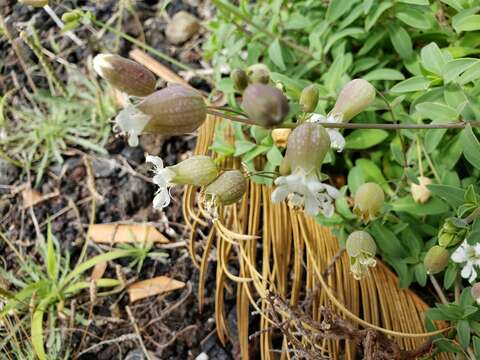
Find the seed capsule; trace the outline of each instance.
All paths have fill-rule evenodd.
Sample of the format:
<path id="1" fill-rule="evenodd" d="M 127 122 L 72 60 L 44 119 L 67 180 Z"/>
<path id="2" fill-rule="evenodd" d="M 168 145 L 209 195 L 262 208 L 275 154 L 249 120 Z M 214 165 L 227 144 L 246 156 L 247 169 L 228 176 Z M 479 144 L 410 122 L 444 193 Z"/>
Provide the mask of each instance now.
<path id="1" fill-rule="evenodd" d="M 186 184 L 197 186 L 205 186 L 211 183 L 217 178 L 219 170 L 213 159 L 207 156 L 197 155 L 199 156 L 193 156 L 173 166 L 167 167 L 176 174 L 171 181 L 172 183 L 185 185 Z"/>
<path id="2" fill-rule="evenodd" d="M 230 76 L 233 82 L 234 86 L 234 87 L 237 91 L 242 92 L 245 90 L 248 85 L 248 80 L 249 82 L 246 72 L 240 69 L 236 69 L 231 72 Z"/>
<path id="3" fill-rule="evenodd" d="M 342 114 L 343 121 L 346 122 L 350 120 L 361 112 L 368 108 L 373 102 L 375 98 L 376 92 L 375 88 L 367 81 L 362 79 L 354 79 L 346 84 L 342 89 L 338 97 L 334 107 L 329 114 L 335 115 L 338 114 Z"/>
<path id="4" fill-rule="evenodd" d="M 304 88 L 301 94 L 299 102 L 303 107 L 304 112 L 309 112 L 307 113 L 313 112 L 316 108 L 318 103 L 319 97 L 319 88 L 315 85 L 312 84 Z"/>
<path id="5" fill-rule="evenodd" d="M 357 217 L 361 218 L 366 224 L 369 221 L 374 219 L 377 215 L 384 202 L 385 197 L 382 189 L 379 185 L 375 183 L 369 182 L 361 185 L 358 189 L 354 197 L 354 206 L 353 211 Z"/>
<path id="6" fill-rule="evenodd" d="M 424 260 L 424 264 L 427 274 L 433 275 L 441 272 L 447 267 L 450 256 L 448 251 L 442 246 L 435 245 L 429 249 L 425 256 Z"/>
<path id="7" fill-rule="evenodd" d="M 223 205 L 230 205 L 240 200 L 246 191 L 246 179 L 240 170 L 230 170 L 223 173 L 213 182 L 205 188 L 204 192 L 207 198 L 207 201 L 213 202 L 213 204 L 218 206 Z"/>
<path id="8" fill-rule="evenodd" d="M 284 94 L 278 89 L 270 85 L 260 84 L 259 83 L 250 85 L 246 88 L 243 94 L 242 108 L 250 119 L 257 125 L 265 127 L 270 127 L 280 124 L 288 114 L 289 110 L 289 106 L 288 101 Z"/>
<path id="9" fill-rule="evenodd" d="M 199 93 L 192 89 L 181 85 L 173 85 L 156 92 L 148 96 L 136 106 L 129 106 L 120 112 L 116 118 L 116 125 L 129 135 L 129 144 L 135 147 L 138 143 L 138 136 L 142 133 L 149 133 L 167 135 L 179 135 L 195 131 L 206 120 L 206 105 L 204 99 Z"/>
<path id="10" fill-rule="evenodd" d="M 255 64 L 250 66 L 247 70 L 247 73 L 250 83 L 255 84 L 255 83 L 268 84 L 270 81 L 270 71 L 268 67 L 266 65 L 259 63 L 260 64 Z"/>
<path id="11" fill-rule="evenodd" d="M 330 147 L 330 138 L 326 130 L 321 126 L 315 123 L 303 123 L 293 130 L 288 139 L 286 154 L 285 156 L 289 163 L 292 171 L 296 171 L 299 167 L 307 173 L 320 168 L 327 153 Z"/>
<path id="12" fill-rule="evenodd" d="M 155 77 L 148 69 L 134 61 L 112 54 L 98 54 L 93 60 L 93 66 L 96 72 L 113 86 L 119 90 L 131 96 L 145 97 L 155 91 L 156 81 Z"/>
<path id="13" fill-rule="evenodd" d="M 431 192 L 428 188 L 427 185 L 431 184 L 432 182 L 429 178 L 425 177 L 420 177 L 418 178 L 419 184 L 412 183 L 411 186 L 411 193 L 413 198 L 415 202 L 422 204 L 427 202 L 431 197 L 432 193 Z"/>

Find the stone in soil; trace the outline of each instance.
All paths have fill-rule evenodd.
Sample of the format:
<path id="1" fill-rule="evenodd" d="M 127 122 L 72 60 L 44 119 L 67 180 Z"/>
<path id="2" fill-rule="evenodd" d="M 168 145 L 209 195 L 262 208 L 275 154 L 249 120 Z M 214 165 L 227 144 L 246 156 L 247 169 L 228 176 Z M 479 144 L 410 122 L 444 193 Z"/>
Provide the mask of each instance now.
<path id="1" fill-rule="evenodd" d="M 176 45 L 183 43 L 190 39 L 199 29 L 200 26 L 198 20 L 194 16 L 189 13 L 185 11 L 181 11 L 175 14 L 167 26 L 165 33 L 169 42 Z"/>

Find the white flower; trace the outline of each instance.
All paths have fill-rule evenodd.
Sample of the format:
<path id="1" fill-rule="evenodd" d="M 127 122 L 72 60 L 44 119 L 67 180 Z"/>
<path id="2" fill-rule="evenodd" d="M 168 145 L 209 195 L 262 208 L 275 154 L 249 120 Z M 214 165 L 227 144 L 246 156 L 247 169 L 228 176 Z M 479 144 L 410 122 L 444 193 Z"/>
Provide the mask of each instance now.
<path id="1" fill-rule="evenodd" d="M 164 168 L 162 159 L 156 156 L 146 155 L 146 162 L 154 163 L 154 169 L 155 175 L 152 180 L 160 188 L 156 191 L 156 195 L 153 201 L 153 208 L 163 208 L 169 205 L 171 198 L 169 188 L 172 184 L 171 185 L 171 181 L 175 176 L 175 172 L 167 168 Z"/>
<path id="2" fill-rule="evenodd" d="M 133 105 L 128 105 L 116 116 L 115 121 L 114 130 L 116 131 L 120 130 L 122 134 L 128 134 L 128 142 L 130 146 L 137 146 L 139 142 L 138 137 L 141 133 L 152 117 L 144 113 L 138 109 Z"/>
<path id="3" fill-rule="evenodd" d="M 352 274 L 356 280 L 360 280 L 365 277 L 368 273 L 368 268 L 371 267 L 375 267 L 376 265 L 376 261 L 374 257 L 374 256 L 366 254 L 362 254 L 354 258 L 351 258 L 351 270 Z"/>
<path id="4" fill-rule="evenodd" d="M 276 179 L 275 183 L 278 187 L 272 193 L 272 203 L 279 203 L 287 198 L 290 206 L 298 208 L 303 208 L 306 214 L 314 216 L 321 212 L 328 217 L 332 216 L 334 212 L 333 200 L 340 196 L 340 192 L 334 187 L 320 182 L 316 174 L 313 172 L 307 174 L 303 169 L 300 168 L 292 174 L 287 176 L 281 176 Z"/>
<path id="5" fill-rule="evenodd" d="M 477 271 L 476 267 L 480 267 L 480 244 L 470 245 L 465 239 L 464 242 L 455 250 L 451 256 L 452 260 L 457 263 L 464 263 L 463 270 L 462 268 L 461 275 L 462 277 L 468 279 L 471 284 L 477 277 Z"/>
<path id="6" fill-rule="evenodd" d="M 345 139 L 340 132 L 339 129 L 331 128 L 325 128 L 330 138 L 331 143 L 331 147 L 339 152 L 343 151 L 345 144 Z M 342 123 L 342 114 L 333 114 L 326 116 L 316 113 L 312 113 L 311 117 L 308 120 L 308 122 L 319 123 Z"/>

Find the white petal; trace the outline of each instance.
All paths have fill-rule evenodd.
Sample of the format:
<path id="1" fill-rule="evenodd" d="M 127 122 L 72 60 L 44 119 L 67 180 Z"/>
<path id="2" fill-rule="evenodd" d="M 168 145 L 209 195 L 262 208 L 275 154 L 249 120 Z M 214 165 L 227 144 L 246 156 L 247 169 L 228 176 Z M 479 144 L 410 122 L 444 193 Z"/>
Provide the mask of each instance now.
<path id="1" fill-rule="evenodd" d="M 334 199 L 337 199 L 341 195 L 340 191 L 336 188 L 330 185 L 326 184 L 324 184 L 324 186 L 329 196 L 330 196 Z"/>
<path id="2" fill-rule="evenodd" d="M 146 162 L 152 163 L 158 169 L 162 169 L 164 165 L 163 164 L 163 160 L 159 157 L 158 156 L 146 155 Z"/>
<path id="3" fill-rule="evenodd" d="M 139 110 L 135 106 L 129 105 L 126 108 L 119 112 L 115 119 L 115 124 L 121 129 L 123 133 L 128 134 L 129 138 L 129 145 L 134 144 L 138 144 L 138 135 L 140 135 L 145 127 L 151 119 L 151 116 L 145 114 Z"/>
<path id="4" fill-rule="evenodd" d="M 325 122 L 327 120 L 325 116 L 317 113 L 311 113 L 311 115 L 307 121 L 308 122 L 316 123 L 321 122 Z"/>
<path id="5" fill-rule="evenodd" d="M 305 200 L 305 205 L 304 212 L 308 215 L 312 216 L 316 216 L 319 212 L 320 210 L 320 206 L 318 202 L 315 198 L 310 197 L 306 197 Z"/>
<path id="6" fill-rule="evenodd" d="M 477 272 L 476 271 L 473 267 L 472 265 L 471 275 L 469 279 L 469 282 L 472 283 L 476 280 L 477 276 Z"/>
<path id="7" fill-rule="evenodd" d="M 451 257 L 452 261 L 456 262 L 457 263 L 461 263 L 467 261 L 468 255 L 467 257 L 467 252 L 465 247 L 463 243 L 462 245 L 457 248 L 452 254 Z"/>
<path id="8" fill-rule="evenodd" d="M 345 146 L 345 139 L 338 129 L 334 129 L 328 128 L 330 129 L 326 129 L 329 136 L 330 137 L 331 147 L 339 152 L 343 151 L 343 150 Z"/>
<path id="9" fill-rule="evenodd" d="M 274 203 L 278 203 L 284 201 L 285 199 L 288 195 L 289 191 L 287 187 L 285 186 L 279 186 L 273 191 L 271 196 L 273 204 Z"/>
<path id="10" fill-rule="evenodd" d="M 330 218 L 334 213 L 334 208 L 332 204 L 330 203 L 326 204 L 324 204 L 322 210 L 323 214 L 328 218 Z"/>
<path id="11" fill-rule="evenodd" d="M 153 207 L 161 209 L 169 205 L 170 201 L 170 195 L 167 188 L 163 188 L 161 189 L 160 189 L 156 196 L 154 198 L 153 203 Z"/>
<path id="12" fill-rule="evenodd" d="M 471 263 L 467 262 L 462 269 L 461 274 L 462 277 L 465 278 L 469 278 L 471 276 L 473 269 L 473 267 Z"/>

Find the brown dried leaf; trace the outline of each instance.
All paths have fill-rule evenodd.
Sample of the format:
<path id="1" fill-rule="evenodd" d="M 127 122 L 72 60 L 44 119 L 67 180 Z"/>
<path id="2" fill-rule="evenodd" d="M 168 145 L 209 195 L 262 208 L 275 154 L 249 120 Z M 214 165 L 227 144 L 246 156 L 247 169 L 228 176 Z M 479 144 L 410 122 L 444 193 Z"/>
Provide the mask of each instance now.
<path id="1" fill-rule="evenodd" d="M 26 208 L 31 207 L 42 202 L 57 196 L 60 195 L 58 191 L 43 195 L 38 191 L 30 188 L 26 188 L 22 191 L 23 207 Z"/>
<path id="2" fill-rule="evenodd" d="M 90 227 L 89 235 L 92 240 L 97 243 L 105 243 L 109 244 L 116 243 L 151 242 L 160 243 L 169 243 L 169 240 L 162 234 L 151 224 L 116 224 L 109 223 L 105 224 L 95 224 Z"/>
<path id="3" fill-rule="evenodd" d="M 157 295 L 168 292 L 183 288 L 186 283 L 164 276 L 160 276 L 154 278 L 138 282 L 135 283 L 129 286 L 127 290 L 129 294 L 130 300 L 132 303 L 136 301 L 150 296 Z"/>
<path id="4" fill-rule="evenodd" d="M 91 279 L 92 281 L 97 280 L 102 278 L 106 270 L 107 266 L 107 262 L 98 262 L 94 267 L 91 274 Z"/>

